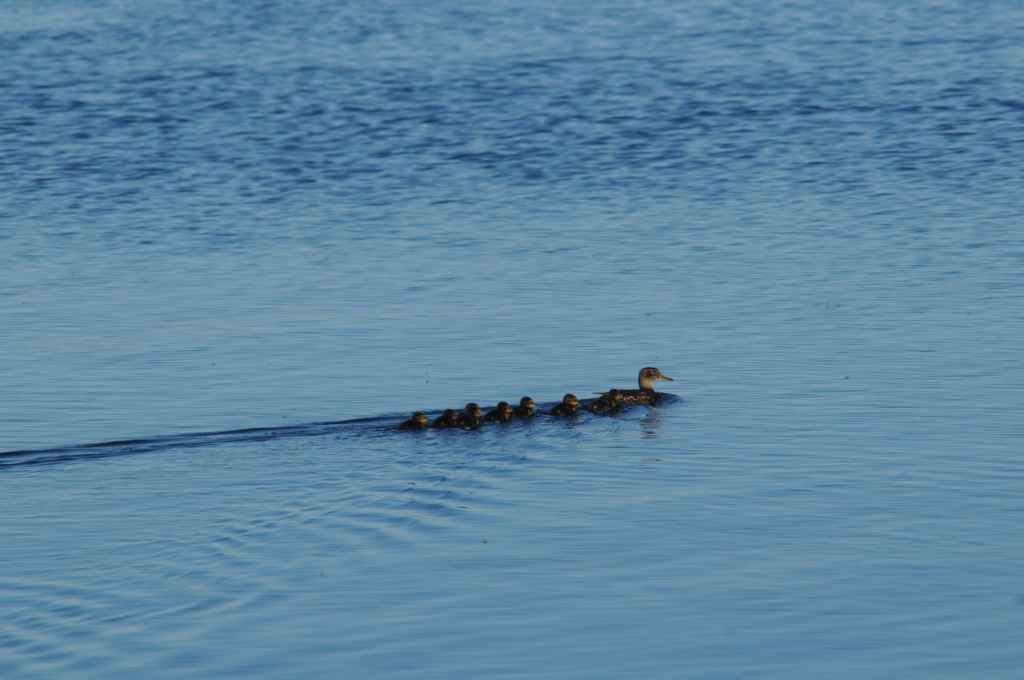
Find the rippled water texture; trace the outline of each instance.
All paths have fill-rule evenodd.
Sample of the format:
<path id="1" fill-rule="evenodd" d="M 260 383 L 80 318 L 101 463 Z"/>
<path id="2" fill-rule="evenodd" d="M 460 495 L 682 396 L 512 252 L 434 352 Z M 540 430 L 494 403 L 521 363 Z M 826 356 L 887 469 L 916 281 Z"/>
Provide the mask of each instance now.
<path id="1" fill-rule="evenodd" d="M 0 677 L 809 678 L 1018 678 L 1024 666 L 1021 501 L 1024 174 L 1024 10 L 1016 3 L 641 3 L 119 2 L 5 2 L 0 18 L 0 453 L 0 476 Z M 390 426 L 407 412 L 532 395 L 540 401 L 632 384 L 642 365 L 660 366 L 683 400 L 610 418 L 531 422 L 473 432 L 395 433 Z"/>

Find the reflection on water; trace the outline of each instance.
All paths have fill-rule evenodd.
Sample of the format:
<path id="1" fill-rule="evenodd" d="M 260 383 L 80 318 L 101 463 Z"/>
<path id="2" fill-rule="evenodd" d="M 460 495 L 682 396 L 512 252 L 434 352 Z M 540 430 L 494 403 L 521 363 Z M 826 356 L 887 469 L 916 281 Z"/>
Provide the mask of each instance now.
<path id="1" fill-rule="evenodd" d="M 649 409 L 645 416 L 640 421 L 643 433 L 647 437 L 655 437 L 659 426 L 658 409 Z"/>

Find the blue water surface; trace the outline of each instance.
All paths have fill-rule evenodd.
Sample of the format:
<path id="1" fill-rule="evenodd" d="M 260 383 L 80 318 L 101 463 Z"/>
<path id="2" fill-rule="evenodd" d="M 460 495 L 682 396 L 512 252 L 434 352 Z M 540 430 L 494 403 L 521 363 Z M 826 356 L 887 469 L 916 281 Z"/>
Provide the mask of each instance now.
<path id="1" fill-rule="evenodd" d="M 1023 237 L 1024 191 L 1024 7 L 1012 2 L 855 3 L 478 3 L 47 0 L 0 6 L 0 453 L 0 479 L 0 678 L 127 678 L 1019 678 L 1024 664 L 1024 499 Z M 633 384 L 642 365 L 660 366 L 680 400 L 607 418 L 547 419 L 472 432 L 396 433 L 392 426 L 411 411 L 532 396 L 541 401 Z"/>

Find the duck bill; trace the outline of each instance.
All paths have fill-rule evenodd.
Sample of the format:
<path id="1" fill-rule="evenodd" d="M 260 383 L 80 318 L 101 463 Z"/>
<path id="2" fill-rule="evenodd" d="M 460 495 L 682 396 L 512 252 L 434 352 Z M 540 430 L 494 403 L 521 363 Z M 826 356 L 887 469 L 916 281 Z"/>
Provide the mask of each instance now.
<path id="1" fill-rule="evenodd" d="M 670 381 L 674 381 L 674 379 L 670 377 L 663 375 L 659 375 L 659 380 Z"/>

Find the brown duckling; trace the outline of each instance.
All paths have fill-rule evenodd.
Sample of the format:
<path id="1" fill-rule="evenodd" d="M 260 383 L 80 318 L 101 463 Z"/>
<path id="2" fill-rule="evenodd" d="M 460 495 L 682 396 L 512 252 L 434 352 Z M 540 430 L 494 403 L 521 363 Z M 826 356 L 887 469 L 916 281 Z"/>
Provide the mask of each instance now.
<path id="1" fill-rule="evenodd" d="M 456 428 L 461 426 L 461 419 L 456 411 L 452 409 L 445 409 L 441 415 L 432 422 L 431 427 L 439 429 L 452 428 Z"/>
<path id="2" fill-rule="evenodd" d="M 578 408 L 578 398 L 573 394 L 569 393 L 564 396 L 561 402 L 554 407 L 550 412 L 551 415 L 558 416 L 573 416 L 577 414 Z"/>
<path id="3" fill-rule="evenodd" d="M 502 401 L 497 404 L 495 408 L 487 414 L 485 421 L 492 422 L 506 423 L 512 420 L 514 413 L 511 406 L 508 402 Z"/>
<path id="4" fill-rule="evenodd" d="M 535 416 L 535 402 L 530 396 L 525 396 L 520 399 L 519 405 L 515 410 L 515 415 L 520 418 L 529 418 Z"/>
<path id="5" fill-rule="evenodd" d="M 476 429 L 483 423 L 483 416 L 482 411 L 478 404 L 471 402 L 465 405 L 461 418 L 461 424 L 464 429 Z"/>
<path id="6" fill-rule="evenodd" d="M 422 430 L 428 428 L 430 424 L 429 420 L 425 413 L 417 411 L 407 420 L 401 423 L 398 429 L 406 431 L 417 430 Z"/>
<path id="7" fill-rule="evenodd" d="M 612 388 L 597 399 L 587 405 L 586 409 L 592 413 L 602 415 L 607 415 L 612 414 L 620 410 L 623 404 L 623 398 L 622 391 L 615 388 Z"/>

